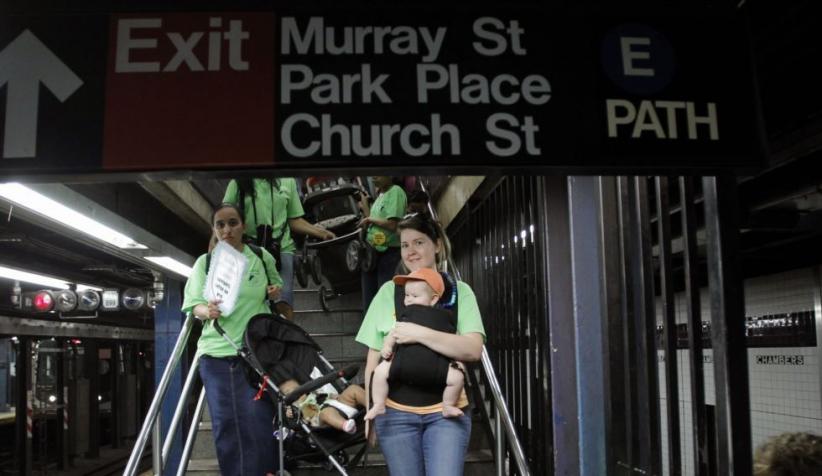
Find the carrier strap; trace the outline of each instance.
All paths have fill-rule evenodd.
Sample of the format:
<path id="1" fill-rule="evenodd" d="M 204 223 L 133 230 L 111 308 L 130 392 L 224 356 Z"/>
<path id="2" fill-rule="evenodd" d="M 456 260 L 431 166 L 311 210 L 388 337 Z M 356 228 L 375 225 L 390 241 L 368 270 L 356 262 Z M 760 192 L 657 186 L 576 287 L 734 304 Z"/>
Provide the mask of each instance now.
<path id="1" fill-rule="evenodd" d="M 273 194 L 274 188 L 276 187 L 279 194 L 279 185 L 280 187 L 279 179 L 275 179 L 273 182 L 269 181 L 269 187 L 272 211 L 272 226 L 274 221 L 274 203 Z M 241 211 L 245 214 L 245 192 L 242 187 L 239 186 L 239 180 L 237 186 L 239 194 L 239 202 Z M 257 213 L 256 204 L 256 194 L 252 192 L 252 205 L 254 218 L 257 225 L 261 224 Z M 273 240 L 278 241 L 282 238 L 285 232 L 285 227 L 288 226 L 287 218 L 277 237 L 272 237 Z M 254 183 L 252 178 L 252 191 L 254 188 Z"/>

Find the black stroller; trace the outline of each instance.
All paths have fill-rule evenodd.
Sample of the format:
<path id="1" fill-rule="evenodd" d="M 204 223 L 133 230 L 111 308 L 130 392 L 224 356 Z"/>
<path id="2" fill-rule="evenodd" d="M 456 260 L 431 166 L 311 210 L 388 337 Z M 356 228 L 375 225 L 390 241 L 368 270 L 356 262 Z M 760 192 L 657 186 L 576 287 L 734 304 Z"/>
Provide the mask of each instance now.
<path id="1" fill-rule="evenodd" d="M 374 259 L 366 253 L 370 250 L 363 243 L 361 229 L 357 226 L 362 217 L 358 204 L 361 186 L 342 177 L 334 177 L 310 187 L 303 201 L 303 206 L 316 224 L 335 233 L 337 238 L 326 241 L 308 239 L 295 263 L 295 274 L 300 285 L 306 288 L 309 275 L 319 286 L 319 297 L 322 308 L 327 312 L 331 310 L 327 302 L 340 295 L 358 291 L 361 285 L 360 268 L 366 269 Z"/>
<path id="2" fill-rule="evenodd" d="M 235 348 L 237 352 L 250 366 L 249 372 L 251 381 L 259 383 L 260 392 L 268 393 L 277 407 L 277 432 L 280 449 L 280 468 L 293 469 L 303 463 L 322 463 L 329 469 L 336 468 L 340 474 L 347 475 L 346 468 L 356 466 L 365 454 L 367 446 L 360 421 L 357 426 L 361 429 L 353 435 L 333 429 L 314 429 L 303 421 L 299 408 L 291 405 L 303 395 L 330 383 L 339 393 L 348 385 L 348 380 L 358 373 L 358 366 L 350 366 L 337 372 L 324 357 L 322 350 L 303 328 L 279 316 L 267 314 L 253 316 L 246 328 L 242 347 L 238 346 L 226 336 L 217 321 L 213 321 L 216 330 Z M 277 384 L 289 379 L 295 380 L 301 385 L 287 395 L 281 392 Z M 318 369 L 322 376 L 312 379 L 311 372 Z M 349 448 L 355 451 L 353 457 L 348 453 Z M 355 418 L 363 418 L 361 412 Z"/>

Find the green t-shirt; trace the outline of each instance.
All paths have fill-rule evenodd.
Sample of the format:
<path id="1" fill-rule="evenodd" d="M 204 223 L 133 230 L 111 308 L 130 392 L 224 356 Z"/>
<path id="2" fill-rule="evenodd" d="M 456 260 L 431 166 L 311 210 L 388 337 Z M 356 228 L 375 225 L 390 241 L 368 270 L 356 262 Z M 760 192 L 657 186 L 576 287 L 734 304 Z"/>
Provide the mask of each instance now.
<path id="1" fill-rule="evenodd" d="M 245 216 L 246 235 L 256 239 L 258 224 L 264 224 L 272 226 L 274 238 L 280 237 L 281 252 L 293 253 L 296 249 L 287 220 L 304 216 L 304 211 L 296 187 L 296 182 L 294 178 L 278 178 L 279 187 L 275 187 L 266 179 L 254 178 L 253 183 L 256 197 L 253 201 L 251 194 L 245 194 L 243 208 Z M 225 191 L 223 202 L 239 204 L 239 190 L 236 180 L 231 180 Z"/>
<path id="2" fill-rule="evenodd" d="M 283 282 L 276 269 L 276 265 L 269 251 L 261 250 L 266 268 L 249 246 L 244 246 L 243 253 L 248 260 L 249 265 L 243 278 L 236 305 L 232 313 L 221 317 L 218 321 L 226 333 L 235 343 L 240 344 L 248 321 L 258 314 L 271 312 L 265 301 L 269 279 L 272 285 L 282 286 Z M 191 312 L 197 304 L 208 304 L 204 296 L 206 277 L 206 263 L 207 255 L 202 255 L 196 261 L 192 272 L 185 286 L 182 310 L 185 313 Z M 205 322 L 198 343 L 198 353 L 215 357 L 223 357 L 236 355 L 236 351 L 217 332 L 211 324 Z M 264 276 L 267 270 L 268 277 Z"/>
<path id="3" fill-rule="evenodd" d="M 400 219 L 404 216 L 407 203 L 407 199 L 405 191 L 400 187 L 396 185 L 392 185 L 386 192 L 380 194 L 371 207 L 370 212 L 370 217 L 374 218 L 389 219 Z M 371 224 L 368 229 L 366 238 L 370 244 L 379 251 L 384 251 L 389 247 L 400 247 L 400 241 L 398 233 L 386 229 L 377 225 Z"/>
<path id="4" fill-rule="evenodd" d="M 361 343 L 372 349 L 380 351 L 383 345 L 383 340 L 393 327 L 396 321 L 395 296 L 395 285 L 391 280 L 382 285 L 370 305 L 356 337 L 356 341 Z M 462 335 L 473 333 L 480 333 L 485 341 L 485 332 L 475 295 L 470 286 L 460 280 L 457 284 L 458 303 L 457 334 Z"/>

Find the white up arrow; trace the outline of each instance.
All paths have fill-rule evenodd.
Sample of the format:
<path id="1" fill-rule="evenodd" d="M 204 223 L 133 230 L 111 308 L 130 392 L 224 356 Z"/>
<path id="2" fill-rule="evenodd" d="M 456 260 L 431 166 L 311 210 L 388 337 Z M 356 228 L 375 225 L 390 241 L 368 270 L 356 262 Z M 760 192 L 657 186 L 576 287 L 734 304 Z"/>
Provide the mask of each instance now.
<path id="1" fill-rule="evenodd" d="M 72 95 L 84 82 L 72 71 L 46 46 L 27 29 L 0 52 L 0 88 L 7 83 L 3 158 L 23 158 L 36 156 L 39 86 L 41 82 L 62 102 Z"/>

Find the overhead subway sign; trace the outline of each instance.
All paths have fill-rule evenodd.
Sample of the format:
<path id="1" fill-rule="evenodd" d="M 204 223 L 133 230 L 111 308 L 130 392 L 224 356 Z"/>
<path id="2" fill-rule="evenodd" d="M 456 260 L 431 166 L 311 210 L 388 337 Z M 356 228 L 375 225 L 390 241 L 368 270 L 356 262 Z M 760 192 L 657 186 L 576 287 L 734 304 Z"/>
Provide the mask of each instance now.
<path id="1" fill-rule="evenodd" d="M 117 13 L 84 17 L 74 39 L 86 50 L 60 37 L 71 17 L 14 17 L 0 35 L 0 105 L 4 111 L 3 158 L 0 171 L 34 173 L 234 168 L 354 167 L 416 164 L 560 169 L 588 173 L 644 168 L 689 168 L 732 169 L 756 166 L 761 158 L 753 93 L 744 53 L 745 39 L 732 18 L 703 18 L 699 36 L 669 17 L 555 16 L 540 8 L 444 10 L 433 16 L 426 10 L 411 8 L 336 9 L 332 12 L 285 9 L 272 12 Z"/>
<path id="2" fill-rule="evenodd" d="M 308 102 L 319 105 L 362 104 L 381 104 L 388 108 L 394 103 L 393 97 L 409 97 L 420 107 L 445 103 L 475 105 L 514 105 L 521 101 L 533 105 L 544 105 L 550 100 L 550 81 L 543 75 L 531 74 L 521 78 L 505 73 L 493 75 L 471 73 L 460 75 L 458 63 L 443 64 L 437 62 L 447 36 L 448 28 L 359 26 L 338 28 L 326 26 L 322 17 L 311 17 L 302 29 L 294 17 L 284 17 L 281 23 L 281 57 L 313 55 L 350 56 L 409 56 L 416 62 L 413 66 L 414 89 L 390 88 L 392 73 L 379 73 L 379 63 L 362 62 L 359 71 L 350 74 L 316 71 L 306 64 L 283 64 L 280 68 L 280 95 L 282 104 Z M 288 154 L 298 157 L 327 156 L 390 156 L 396 153 L 407 156 L 462 156 L 464 139 L 459 124 L 445 120 L 439 112 L 426 114 L 424 122 L 337 125 L 332 114 L 296 113 L 284 118 L 281 130 L 281 143 Z M 488 116 L 485 122 L 487 152 L 499 156 L 511 156 L 521 153 L 537 156 L 542 152 L 536 144 L 536 133 L 540 130 L 533 116 L 517 117 L 507 112 L 497 112 Z M 508 54 L 523 56 L 528 54 L 519 37 L 524 33 L 517 20 L 504 21 L 491 17 L 481 17 L 471 25 L 475 39 L 470 45 L 478 55 L 493 57 Z M 294 130 L 303 127 L 307 135 L 315 137 L 302 145 L 294 141 Z"/>

